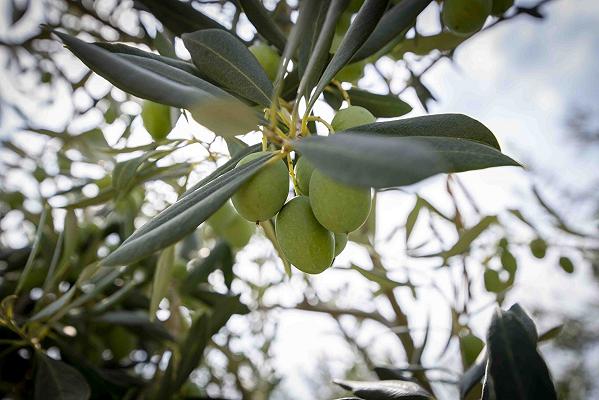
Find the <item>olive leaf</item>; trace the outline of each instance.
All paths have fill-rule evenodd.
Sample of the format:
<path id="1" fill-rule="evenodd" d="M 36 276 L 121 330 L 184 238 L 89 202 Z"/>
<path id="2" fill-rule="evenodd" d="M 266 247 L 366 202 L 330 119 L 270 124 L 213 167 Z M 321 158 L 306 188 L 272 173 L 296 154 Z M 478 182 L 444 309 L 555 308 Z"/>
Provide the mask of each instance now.
<path id="1" fill-rule="evenodd" d="M 341 387 L 354 393 L 355 395 L 365 399 L 377 399 L 392 400 L 396 399 L 413 400 L 424 400 L 433 399 L 433 396 L 415 382 L 396 380 L 389 380 L 374 382 L 366 382 L 343 380 L 336 380 L 333 382 Z"/>
<path id="2" fill-rule="evenodd" d="M 449 249 L 439 254 L 445 259 L 457 255 L 462 254 L 468 251 L 472 243 L 488 228 L 493 224 L 498 222 L 497 216 L 492 215 L 483 217 L 476 225 L 463 231 L 455 244 Z"/>
<path id="3" fill-rule="evenodd" d="M 177 35 L 188 32 L 192 32 L 202 29 L 220 29 L 225 30 L 226 28 L 214 20 L 192 6 L 191 3 L 174 0 L 137 0 L 145 7 L 170 31 Z"/>
<path id="4" fill-rule="evenodd" d="M 302 96 L 309 97 L 309 92 L 316 84 L 329 58 L 329 51 L 334 35 L 337 22 L 348 4 L 348 0 L 332 0 L 329 5 L 323 25 L 317 40 L 315 44 L 301 79 L 298 90 L 298 96 Z"/>
<path id="5" fill-rule="evenodd" d="M 445 52 L 453 50 L 470 37 L 470 36 L 459 35 L 448 31 L 444 31 L 438 34 L 427 36 L 419 36 L 412 38 L 403 40 L 397 44 L 389 54 L 389 55 L 397 60 L 402 59 L 406 53 L 412 53 L 423 56 L 428 54 L 435 50 Z"/>
<path id="6" fill-rule="evenodd" d="M 415 24 L 417 16 L 430 4 L 432 0 L 403 0 L 394 6 L 385 13 L 374 30 L 370 35 L 366 41 L 352 58 L 352 63 L 361 60 L 373 55 L 390 43 L 398 38 L 401 34 L 406 32 L 411 26 Z"/>
<path id="7" fill-rule="evenodd" d="M 373 93 L 357 88 L 353 88 L 347 91 L 352 105 L 367 108 L 376 118 L 390 118 L 402 116 L 412 111 L 412 107 L 397 96 L 390 94 L 383 95 Z M 325 99 L 329 105 L 335 109 L 339 109 L 342 104 L 343 99 L 337 90 L 333 89 L 329 90 L 324 91 Z"/>
<path id="8" fill-rule="evenodd" d="M 150 313 L 149 311 L 150 321 L 154 320 L 161 300 L 166 296 L 170 282 L 171 275 L 175 260 L 175 246 L 170 246 L 163 250 L 157 262 L 152 287 L 152 292 L 150 302 Z"/>
<path id="9" fill-rule="evenodd" d="M 308 104 L 308 110 L 310 110 L 326 86 L 341 69 L 349 62 L 356 52 L 373 31 L 387 7 L 388 0 L 366 0 L 360 9 L 343 39 L 337 51 L 327 66 L 316 86 L 316 88 Z"/>
<path id="10" fill-rule="evenodd" d="M 207 82 L 178 68 L 163 64 L 158 64 L 158 60 L 132 55 L 125 56 L 113 53 L 103 48 L 80 40 L 72 36 L 55 31 L 69 49 L 91 69 L 119 88 L 133 95 L 159 103 L 190 110 L 195 118 L 206 127 L 221 135 L 234 135 L 248 132 L 256 127 L 259 120 L 253 110 L 238 100 Z M 218 113 L 223 107 L 232 112 L 226 115 Z"/>
<path id="11" fill-rule="evenodd" d="M 273 19 L 260 1 L 256 0 L 237 0 L 237 3 L 240 5 L 248 19 L 254 26 L 259 34 L 281 51 L 283 51 L 286 43 L 286 39 L 285 36 L 274 22 Z"/>
<path id="12" fill-rule="evenodd" d="M 305 71 L 316 44 L 323 27 L 327 13 L 329 2 L 325 1 L 322 1 L 315 4 L 314 6 L 310 8 L 311 15 L 309 17 L 311 22 L 305 32 L 299 47 L 297 63 L 297 68 L 299 76 L 305 76 Z"/>
<path id="13" fill-rule="evenodd" d="M 264 155 L 250 162 L 223 174 L 205 185 L 182 197 L 132 234 L 112 253 L 101 262 L 104 266 L 126 265 L 141 259 L 157 251 L 175 243 L 193 231 L 224 204 L 240 186 L 260 169 L 272 155 Z"/>
<path id="14" fill-rule="evenodd" d="M 512 310 L 505 312 L 498 309 L 494 316 L 487 335 L 488 357 L 487 373 L 492 382 L 492 388 L 488 387 L 489 378 L 485 384 L 485 391 L 496 400 L 519 399 L 557 399 L 555 389 L 548 369 L 543 359 L 536 349 L 536 341 L 532 339 L 530 329 L 524 325 L 530 323 L 534 325 L 528 316 L 521 311 Z"/>
<path id="15" fill-rule="evenodd" d="M 378 122 L 354 128 L 347 131 L 348 132 L 355 130 L 361 133 L 374 133 L 381 135 L 403 137 L 433 137 L 463 139 L 480 143 L 501 150 L 496 138 L 490 130 L 482 123 L 472 118 L 462 114 L 436 114 L 431 115 L 400 119 L 391 121 Z"/>
<path id="16" fill-rule="evenodd" d="M 208 29 L 182 35 L 183 42 L 190 53 L 193 62 L 200 71 L 214 81 L 226 88 L 255 103 L 265 106 L 270 105 L 273 88 L 272 84 L 266 73 L 258 61 L 242 42 L 229 33 L 219 29 Z"/>
<path id="17" fill-rule="evenodd" d="M 56 399 L 69 400 L 86 400 L 90 398 L 91 394 L 90 388 L 82 374 L 74 368 L 67 364 L 59 360 L 55 360 L 40 352 L 36 353 L 36 361 L 37 365 L 35 375 L 35 389 L 34 398 L 37 400 Z"/>
<path id="18" fill-rule="evenodd" d="M 381 188 L 409 185 L 440 173 L 460 172 L 499 166 L 518 166 L 515 161 L 493 148 L 473 141 L 447 137 L 417 137 L 383 136 L 351 132 L 351 134 L 336 134 L 328 137 L 314 136 L 295 142 L 296 149 L 314 165 L 332 178 L 351 185 L 358 186 Z"/>

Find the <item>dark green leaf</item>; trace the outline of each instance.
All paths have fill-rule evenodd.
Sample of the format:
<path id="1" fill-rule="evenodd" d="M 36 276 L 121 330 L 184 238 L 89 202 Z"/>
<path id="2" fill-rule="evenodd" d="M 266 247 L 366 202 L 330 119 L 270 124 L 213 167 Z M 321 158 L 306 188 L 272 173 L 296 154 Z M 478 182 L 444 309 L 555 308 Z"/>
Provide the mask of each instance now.
<path id="1" fill-rule="evenodd" d="M 356 395 L 367 400 L 392 400 L 396 399 L 407 400 L 420 400 L 433 399 L 432 395 L 425 390 L 416 383 L 407 381 L 395 380 L 372 382 L 349 381 L 343 380 L 334 380 L 335 383 L 345 389 L 351 391 Z"/>
<path id="2" fill-rule="evenodd" d="M 273 89 L 272 84 L 263 68 L 245 45 L 231 34 L 220 29 L 210 29 L 184 34 L 182 37 L 185 45 L 191 55 L 193 62 L 199 70 L 213 81 L 249 100 L 264 106 L 269 106 Z"/>
<path id="3" fill-rule="evenodd" d="M 503 312 L 499 310 L 494 316 L 487 337 L 487 341 L 489 356 L 488 373 L 492 379 L 495 398 L 499 400 L 558 399 L 547 367 L 543 359 L 536 349 L 536 341 L 531 340 L 528 330 L 514 312 Z"/>
<path id="4" fill-rule="evenodd" d="M 476 385 L 480 383 L 484 376 L 485 372 L 485 368 L 487 361 L 486 355 L 483 359 L 479 360 L 465 371 L 458 384 L 460 392 L 460 398 L 465 399 L 468 394 Z"/>
<path id="5" fill-rule="evenodd" d="M 37 353 L 36 359 L 37 365 L 35 376 L 35 383 L 34 387 L 36 400 L 60 399 L 61 400 L 86 400 L 90 398 L 91 394 L 89 386 L 83 376 L 76 369 L 65 363 L 51 358 L 42 353 Z"/>
<path id="6" fill-rule="evenodd" d="M 224 203 L 238 188 L 264 165 L 271 155 L 265 155 L 253 161 L 225 173 L 198 189 L 181 198 L 135 232 L 117 249 L 103 260 L 102 264 L 107 266 L 124 265 L 137 261 L 159 250 L 175 243 L 193 231 L 204 221 L 221 207 Z"/>
<path id="7" fill-rule="evenodd" d="M 509 313 L 515 316 L 525 329 L 530 338 L 532 342 L 537 343 L 538 339 L 538 334 L 535 323 L 517 302 L 510 307 L 506 313 Z"/>
<path id="8" fill-rule="evenodd" d="M 167 64 L 170 66 L 180 69 L 193 75 L 203 78 L 200 73 L 200 72 L 192 63 L 185 61 L 168 57 L 166 57 L 150 52 L 144 51 L 138 48 L 119 43 L 114 43 L 96 42 L 92 43 L 113 53 L 124 55 L 130 55 L 148 58 Z"/>
<path id="9" fill-rule="evenodd" d="M 412 107 L 398 97 L 390 94 L 384 95 L 377 94 L 355 88 L 353 88 L 347 91 L 352 105 L 367 108 L 376 118 L 389 118 L 402 116 L 412 111 Z M 325 93 L 325 98 L 328 98 L 327 101 L 333 108 L 338 109 L 341 105 L 343 100 L 337 90 L 327 91 Z"/>
<path id="10" fill-rule="evenodd" d="M 303 77 L 305 74 L 306 68 L 321 33 L 329 5 L 329 2 L 325 1 L 315 3 L 317 4 L 310 8 L 311 15 L 309 17 L 312 22 L 306 31 L 299 46 L 297 65 L 298 74 Z"/>
<path id="11" fill-rule="evenodd" d="M 214 20 L 193 7 L 190 2 L 182 2 L 178 0 L 139 0 L 167 29 L 177 35 L 202 29 L 227 29 Z"/>
<path id="12" fill-rule="evenodd" d="M 193 186 L 183 193 L 181 197 L 187 196 L 189 194 L 225 173 L 233 169 L 241 159 L 247 155 L 261 150 L 261 144 L 250 146 L 245 148 L 234 155 L 232 154 L 232 158 L 205 178 Z"/>
<path id="13" fill-rule="evenodd" d="M 190 373 L 198 366 L 203 356 L 204 351 L 212 336 L 222 328 L 233 314 L 245 314 L 249 311 L 246 306 L 241 303 L 238 296 L 221 296 L 219 304 L 215 305 L 214 308 L 217 312 L 203 314 L 193 322 L 181 347 L 184 351 L 181 355 L 180 359 L 171 358 L 165 375 L 167 379 L 163 379 L 157 398 L 171 398 L 171 394 L 177 391 L 185 382 L 188 378 Z"/>
<path id="14" fill-rule="evenodd" d="M 147 313 L 148 312 L 140 311 L 120 310 L 107 312 L 93 319 L 96 320 L 94 321 L 126 327 L 135 330 L 141 330 L 146 334 L 159 340 L 173 340 L 173 338 L 166 328 L 162 324 L 157 321 L 151 321 Z"/>
<path id="15" fill-rule="evenodd" d="M 237 0 L 249 20 L 254 26 L 259 34 L 281 51 L 284 50 L 286 39 L 284 35 L 279 28 L 274 22 L 273 18 L 265 8 L 261 2 L 257 0 Z"/>
<path id="16" fill-rule="evenodd" d="M 487 145 L 501 151 L 499 144 L 491 131 L 484 125 L 478 121 L 472 118 L 462 114 L 436 114 L 431 115 L 400 119 L 391 121 L 379 122 L 361 126 L 354 129 L 349 130 L 349 132 L 355 130 L 360 132 L 373 133 L 381 135 L 405 137 L 443 137 L 461 139 L 465 139 Z"/>
<path id="17" fill-rule="evenodd" d="M 432 0 L 402 0 L 385 13 L 374 30 L 352 59 L 353 62 L 361 60 L 374 54 L 406 32 L 409 28 L 415 24 L 418 15 L 430 4 Z"/>
<path id="18" fill-rule="evenodd" d="M 326 86 L 341 69 L 347 64 L 373 31 L 387 7 L 388 0 L 366 0 L 357 14 L 341 43 L 337 51 L 327 66 L 321 77 L 311 98 L 307 109 L 310 110 Z"/>
<path id="19" fill-rule="evenodd" d="M 545 240 L 541 238 L 536 238 L 531 241 L 529 245 L 531 252 L 533 256 L 539 259 L 541 259 L 545 257 L 548 248 L 547 244 Z"/>
<path id="20" fill-rule="evenodd" d="M 405 229 L 406 230 L 405 237 L 405 242 L 407 243 L 410 237 L 419 215 L 422 208 L 422 203 L 420 199 L 421 198 L 417 198 L 414 206 L 410 212 L 407 217 Z"/>
<path id="21" fill-rule="evenodd" d="M 378 284 L 383 290 L 391 290 L 397 287 L 402 286 L 406 286 L 407 284 L 393 280 L 389 278 L 384 274 L 378 271 L 368 270 L 355 265 L 351 265 L 350 267 L 358 272 L 367 279 L 373 282 Z"/>
<path id="22" fill-rule="evenodd" d="M 156 60 L 140 56 L 115 54 L 103 48 L 80 40 L 76 38 L 59 32 L 55 32 L 76 56 L 82 60 L 88 67 L 121 89 L 133 95 L 159 103 L 175 107 L 188 109 L 199 122 L 216 133 L 224 135 L 234 135 L 248 132 L 257 126 L 258 118 L 253 111 L 243 103 L 207 82 L 178 68 L 163 64 Z M 226 115 L 222 115 L 223 109 L 227 110 Z"/>
<path id="23" fill-rule="evenodd" d="M 230 156 L 233 157 L 237 155 L 239 153 L 245 150 L 248 146 L 246 143 L 239 139 L 234 137 L 227 137 L 229 138 L 225 138 L 225 140 Z"/>
<path id="24" fill-rule="evenodd" d="M 337 180 L 351 185 L 380 188 L 409 185 L 439 173 L 460 172 L 498 166 L 519 165 L 514 161 L 493 148 L 472 141 L 445 137 L 403 137 L 353 133 L 351 134 L 336 134 L 328 137 L 314 136 L 297 142 L 296 147 L 311 163 L 328 175 Z"/>

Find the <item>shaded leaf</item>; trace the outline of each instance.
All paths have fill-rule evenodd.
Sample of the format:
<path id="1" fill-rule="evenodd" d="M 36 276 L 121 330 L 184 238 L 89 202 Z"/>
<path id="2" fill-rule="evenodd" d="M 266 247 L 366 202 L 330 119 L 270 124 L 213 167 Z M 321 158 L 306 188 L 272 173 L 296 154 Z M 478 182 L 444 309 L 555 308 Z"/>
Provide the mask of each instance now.
<path id="1" fill-rule="evenodd" d="M 58 399 L 65 400 L 85 400 L 90 398 L 91 394 L 90 388 L 83 376 L 76 369 L 65 363 L 51 358 L 42 353 L 37 353 L 36 359 L 37 365 L 35 375 L 34 396 L 36 400 Z"/>
<path id="2" fill-rule="evenodd" d="M 207 282 L 209 275 L 218 268 L 229 269 L 227 263 L 232 263 L 233 260 L 231 250 L 226 241 L 219 241 L 205 258 L 200 258 L 192 260 L 190 263 L 188 275 L 181 285 L 181 292 L 186 293 L 190 293 L 202 283 Z"/>
<path id="3" fill-rule="evenodd" d="M 150 320 L 153 321 L 159 306 L 160 301 L 166 296 L 170 282 L 171 275 L 175 260 L 175 246 L 170 246 L 163 250 L 157 262 L 153 280 L 151 297 L 150 302 Z"/>
<path id="4" fill-rule="evenodd" d="M 382 290 L 391 290 L 397 287 L 402 286 L 406 286 L 407 284 L 393 280 L 389 278 L 385 275 L 379 271 L 367 270 L 355 265 L 351 265 L 351 268 L 358 272 L 367 279 L 378 284 Z"/>
<path id="5" fill-rule="evenodd" d="M 324 68 L 329 58 L 329 51 L 335 32 L 336 25 L 339 18 L 347 6 L 349 0 L 332 0 L 329 5 L 322 27 L 319 31 L 320 33 L 316 42 L 313 47 L 310 57 L 306 66 L 299 85 L 298 95 L 308 98 L 311 90 L 317 83 Z"/>
<path id="6" fill-rule="evenodd" d="M 310 110 L 326 86 L 333 78 L 351 59 L 375 28 L 384 12 L 387 7 L 388 0 L 366 0 L 358 12 L 349 29 L 346 33 L 339 47 L 323 73 L 309 102 L 308 106 L 308 110 Z"/>
<path id="7" fill-rule="evenodd" d="M 169 30 L 177 35 L 181 35 L 183 33 L 196 31 L 202 29 L 221 29 L 225 30 L 226 28 L 214 20 L 193 7 L 191 3 L 174 0 L 137 0 L 141 3 Z"/>
<path id="8" fill-rule="evenodd" d="M 484 358 L 478 361 L 467 369 L 459 381 L 458 385 L 460 392 L 460 398 L 464 399 L 476 385 L 480 383 L 484 376 L 487 360 L 486 355 Z"/>
<path id="9" fill-rule="evenodd" d="M 299 46 L 298 53 L 297 68 L 299 76 L 304 76 L 310 58 L 321 33 L 330 1 L 321 1 L 316 3 L 309 9 L 310 13 L 308 17 L 311 21 L 305 33 Z"/>
<path id="10" fill-rule="evenodd" d="M 460 172 L 498 166 L 518 165 L 516 162 L 491 147 L 467 140 L 441 137 L 404 137 L 382 136 L 358 133 L 336 134 L 328 137 L 312 136 L 297 142 L 296 147 L 312 164 L 334 179 L 351 185 L 380 188 L 409 185 L 439 173 Z"/>
<path id="11" fill-rule="evenodd" d="M 402 0 L 383 15 L 379 22 L 374 30 L 352 59 L 353 63 L 373 55 L 403 34 L 412 26 L 416 23 L 417 16 L 430 4 L 432 0 Z"/>
<path id="12" fill-rule="evenodd" d="M 286 43 L 286 38 L 274 21 L 272 17 L 259 0 L 237 0 L 237 2 L 242 8 L 248 19 L 254 26 L 259 34 L 269 42 L 279 49 L 281 51 L 283 51 Z"/>
<path id="13" fill-rule="evenodd" d="M 123 265 L 131 263 L 143 258 L 159 250 L 175 243 L 190 233 L 223 205 L 241 185 L 258 171 L 272 155 L 265 155 L 244 165 L 227 172 L 198 189 L 181 198 L 135 232 L 118 248 L 103 260 L 102 264 L 108 266 Z"/>
<path id="14" fill-rule="evenodd" d="M 389 118 L 402 116 L 412 111 L 412 107 L 397 96 L 390 94 L 385 95 L 377 94 L 355 88 L 353 88 L 347 91 L 352 105 L 367 108 L 376 118 Z M 343 99 L 337 90 L 327 91 L 325 93 L 325 98 L 333 108 L 337 109 L 341 106 Z"/>
<path id="15" fill-rule="evenodd" d="M 432 395 L 425 390 L 416 383 L 407 381 L 392 380 L 373 382 L 347 381 L 345 380 L 336 380 L 333 382 L 347 390 L 352 391 L 355 395 L 368 400 L 391 400 L 395 399 L 412 400 L 418 400 L 433 399 Z"/>
<path id="16" fill-rule="evenodd" d="M 565 272 L 570 274 L 574 272 L 574 265 L 571 259 L 567 257 L 563 256 L 561 256 L 559 260 L 559 264 L 560 266 Z"/>
<path id="17" fill-rule="evenodd" d="M 499 144 L 491 131 L 484 125 L 478 121 L 472 118 L 462 114 L 437 114 L 431 115 L 400 119 L 391 121 L 377 122 L 348 130 L 348 132 L 357 131 L 361 133 L 375 133 L 379 135 L 406 137 L 443 137 L 460 139 L 464 139 L 476 142 L 501 150 Z"/>
<path id="18" fill-rule="evenodd" d="M 233 157 L 240 153 L 244 151 L 244 149 L 248 148 L 248 145 L 246 143 L 239 139 L 234 137 L 227 137 L 229 138 L 225 138 L 225 140 L 230 156 Z"/>
<path id="19" fill-rule="evenodd" d="M 117 311 L 111 311 L 94 318 L 95 321 L 100 322 L 127 327 L 131 329 L 143 331 L 146 334 L 160 340 L 173 340 L 173 338 L 166 328 L 162 324 L 157 321 L 151 321 L 147 313 L 140 310 L 135 311 L 127 310 L 121 310 Z"/>
<path id="20" fill-rule="evenodd" d="M 192 60 L 199 70 L 213 81 L 251 101 L 269 107 L 273 89 L 272 84 L 265 71 L 257 60 L 242 42 L 229 33 L 218 29 L 208 29 L 182 35 L 185 46 L 191 54 Z"/>
<path id="21" fill-rule="evenodd" d="M 529 330 L 522 323 L 521 319 L 513 312 L 504 312 L 497 310 L 491 323 L 487 337 L 487 341 L 489 356 L 488 371 L 493 383 L 494 396 L 497 400 L 558 399 L 547 367 L 543 359 L 536 349 L 536 342 L 531 340 Z"/>
<path id="22" fill-rule="evenodd" d="M 405 234 L 405 242 L 408 243 L 410 237 L 414 227 L 416 223 L 421 210 L 422 210 L 422 203 L 420 199 L 421 198 L 417 198 L 414 206 L 410 212 L 407 217 L 405 228 L 406 233 Z"/>

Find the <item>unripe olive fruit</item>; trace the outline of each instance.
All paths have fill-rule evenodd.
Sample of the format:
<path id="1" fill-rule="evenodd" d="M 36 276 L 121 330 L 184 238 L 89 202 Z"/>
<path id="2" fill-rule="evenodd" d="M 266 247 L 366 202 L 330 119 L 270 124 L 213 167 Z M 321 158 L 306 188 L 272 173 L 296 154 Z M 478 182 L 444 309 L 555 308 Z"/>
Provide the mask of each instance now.
<path id="1" fill-rule="evenodd" d="M 471 34 L 481 29 L 490 13 L 492 6 L 492 0 L 445 0 L 443 4 L 442 19 L 445 26 L 454 33 L 465 35 Z"/>
<path id="2" fill-rule="evenodd" d="M 239 188 L 237 192 L 232 196 L 232 202 L 237 212 L 246 219 L 253 222 L 267 220 L 274 216 L 282 207 L 288 195 L 289 187 L 289 177 L 286 165 L 281 159 L 266 165 L 262 168 Z M 268 152 L 253 153 L 243 158 L 237 165 L 238 167 L 264 155 Z"/>
<path id="3" fill-rule="evenodd" d="M 335 244 L 335 256 L 339 255 L 344 249 L 346 246 L 348 239 L 348 235 L 344 233 L 336 233 L 334 234 Z"/>
<path id="4" fill-rule="evenodd" d="M 255 231 L 255 224 L 237 216 L 229 225 L 225 227 L 223 231 L 222 236 L 233 248 L 242 248 L 248 243 Z"/>
<path id="5" fill-rule="evenodd" d="M 170 107 L 147 100 L 144 100 L 142 107 L 142 111 L 141 115 L 144 127 L 150 134 L 154 140 L 162 140 L 169 134 L 172 129 L 172 126 L 170 112 Z"/>
<path id="6" fill-rule="evenodd" d="M 233 247 L 240 248 L 246 245 L 251 238 L 255 230 L 255 224 L 244 219 L 237 214 L 232 205 L 227 201 L 222 207 L 207 220 L 208 223 L 215 232 L 225 240 Z"/>
<path id="7" fill-rule="evenodd" d="M 264 43 L 258 43 L 249 47 L 249 49 L 256 58 L 265 71 L 270 80 L 273 81 L 275 80 L 278 70 L 280 62 L 280 57 L 278 53 L 270 46 Z"/>
<path id="8" fill-rule="evenodd" d="M 334 117 L 331 124 L 335 132 L 346 130 L 358 126 L 372 123 L 376 121 L 376 119 L 371 112 L 361 106 L 351 106 L 337 112 Z"/>
<path id="9" fill-rule="evenodd" d="M 306 159 L 303 157 L 301 157 L 296 164 L 295 169 L 296 180 L 300 190 L 304 195 L 309 195 L 309 187 L 310 179 L 314 170 L 314 166 Z"/>
<path id="10" fill-rule="evenodd" d="M 308 197 L 304 196 L 297 196 L 288 202 L 281 210 L 277 216 L 275 229 L 278 242 L 285 257 L 297 268 L 305 273 L 316 274 L 323 272 L 331 265 L 334 258 L 335 244 L 333 233 L 324 228 L 316 219 L 312 211 Z"/>
<path id="11" fill-rule="evenodd" d="M 353 231 L 360 227 L 367 219 L 370 211 L 371 203 L 371 192 L 370 188 L 353 187 L 333 180 L 316 169 L 312 175 L 310 182 L 310 203 L 314 214 L 317 220 L 326 228 L 335 233 L 348 233 Z"/>
<path id="12" fill-rule="evenodd" d="M 495 16 L 499 16 L 503 15 L 506 11 L 514 5 L 514 0 L 493 0 L 492 3 L 492 9 L 491 14 Z"/>

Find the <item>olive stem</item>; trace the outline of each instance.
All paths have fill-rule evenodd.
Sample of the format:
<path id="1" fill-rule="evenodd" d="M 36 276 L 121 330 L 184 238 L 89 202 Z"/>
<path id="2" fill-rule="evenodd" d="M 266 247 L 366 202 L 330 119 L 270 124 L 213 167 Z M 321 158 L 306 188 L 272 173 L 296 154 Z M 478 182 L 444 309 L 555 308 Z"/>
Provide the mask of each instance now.
<path id="1" fill-rule="evenodd" d="M 318 116 L 311 116 L 306 118 L 307 121 L 316 121 L 321 123 L 330 131 L 328 132 L 334 134 L 335 132 L 334 128 L 325 120 Z"/>
<path id="2" fill-rule="evenodd" d="M 347 102 L 348 106 L 351 106 L 351 101 L 348 92 L 344 89 L 343 88 L 340 82 L 336 80 L 332 80 L 331 83 L 337 87 L 337 88 L 340 92 L 344 100 Z"/>

